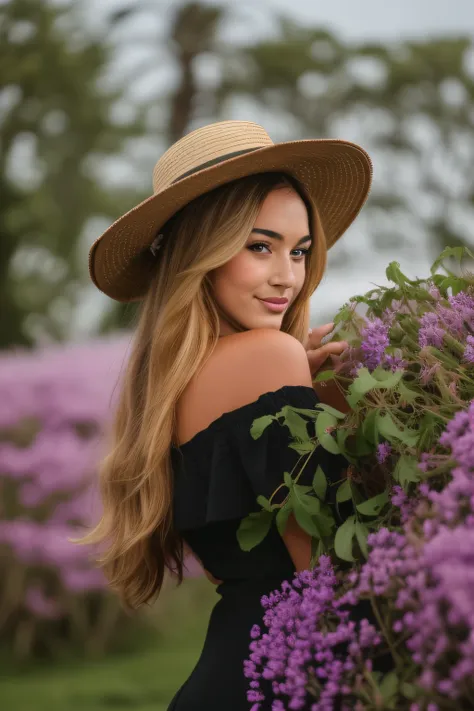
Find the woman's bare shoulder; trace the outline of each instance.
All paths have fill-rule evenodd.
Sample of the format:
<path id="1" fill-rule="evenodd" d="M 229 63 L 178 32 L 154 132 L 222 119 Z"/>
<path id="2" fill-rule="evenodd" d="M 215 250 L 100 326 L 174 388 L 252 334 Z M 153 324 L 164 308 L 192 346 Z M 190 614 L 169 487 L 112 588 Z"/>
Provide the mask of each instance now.
<path id="1" fill-rule="evenodd" d="M 231 335 L 221 338 L 206 365 L 190 385 L 181 403 L 178 433 L 179 442 L 188 441 L 197 432 L 205 428 L 224 413 L 234 410 L 255 401 L 263 394 L 275 391 L 286 385 L 297 385 L 312 386 L 311 374 L 304 346 L 290 334 L 274 329 L 252 329 L 252 330 Z"/>

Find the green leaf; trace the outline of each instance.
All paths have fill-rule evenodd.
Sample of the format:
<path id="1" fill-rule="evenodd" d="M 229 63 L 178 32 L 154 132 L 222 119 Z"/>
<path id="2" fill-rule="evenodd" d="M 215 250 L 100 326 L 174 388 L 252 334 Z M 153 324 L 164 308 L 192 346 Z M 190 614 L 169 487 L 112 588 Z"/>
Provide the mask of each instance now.
<path id="1" fill-rule="evenodd" d="M 377 516 L 384 507 L 389 501 L 389 494 L 387 490 L 383 492 L 356 506 L 357 510 L 361 513 L 368 516 Z"/>
<path id="2" fill-rule="evenodd" d="M 428 411 L 426 411 L 423 416 L 421 421 L 418 426 L 419 434 L 418 447 L 420 451 L 429 451 L 438 439 L 444 426 L 444 421 L 435 413 Z"/>
<path id="3" fill-rule="evenodd" d="M 413 282 L 405 275 L 401 272 L 399 262 L 394 261 L 389 264 L 386 270 L 386 276 L 388 280 L 402 287 L 406 284 L 412 284 Z"/>
<path id="4" fill-rule="evenodd" d="M 335 536 L 335 542 L 334 540 L 336 554 L 339 558 L 348 562 L 354 562 L 355 560 L 352 554 L 352 542 L 355 531 L 355 525 L 356 521 L 355 516 L 350 516 L 338 529 Z"/>
<path id="5" fill-rule="evenodd" d="M 264 539 L 270 528 L 273 517 L 272 513 L 264 510 L 250 514 L 242 520 L 237 531 L 237 539 L 241 549 L 244 551 L 250 551 Z"/>
<path id="6" fill-rule="evenodd" d="M 367 368 L 361 368 L 358 372 L 357 376 L 348 389 L 349 394 L 346 400 L 352 408 L 372 389 L 392 389 L 398 384 L 402 377 L 404 372 L 403 370 L 398 370 L 393 373 L 389 372 L 385 375 L 382 369 L 371 374 Z"/>
<path id="7" fill-rule="evenodd" d="M 378 435 L 377 420 L 379 409 L 375 407 L 375 409 L 369 411 L 365 417 L 362 423 L 362 431 L 364 436 L 367 440 L 373 444 L 376 444 L 378 441 Z"/>
<path id="8" fill-rule="evenodd" d="M 364 394 L 368 392 L 378 384 L 378 381 L 369 373 L 368 369 L 364 367 L 359 370 L 357 376 L 350 386 L 350 390 L 351 390 L 357 393 Z"/>
<path id="9" fill-rule="evenodd" d="M 284 482 L 287 487 L 291 490 L 293 488 L 294 484 L 293 480 L 289 472 L 284 472 Z"/>
<path id="10" fill-rule="evenodd" d="M 343 419 L 347 416 L 345 414 L 336 409 L 331 406 L 324 403 L 318 403 L 317 408 L 331 415 L 337 419 Z"/>
<path id="11" fill-rule="evenodd" d="M 261 507 L 267 511 L 272 511 L 272 507 L 269 500 L 265 497 L 261 495 L 260 494 L 257 498 L 257 502 Z"/>
<path id="12" fill-rule="evenodd" d="M 418 692 L 417 687 L 414 685 L 407 682 L 403 682 L 405 683 L 402 683 L 400 691 L 407 699 L 411 700 L 415 700 L 417 696 Z"/>
<path id="13" fill-rule="evenodd" d="M 390 413 L 384 413 L 378 412 L 377 425 L 380 434 L 388 440 L 393 443 L 393 440 L 398 440 L 409 446 L 416 446 L 419 434 L 416 430 L 410 430 L 407 426 L 403 431 L 398 427 L 393 420 Z"/>
<path id="14" fill-rule="evenodd" d="M 399 680 L 396 671 L 392 671 L 385 675 L 382 681 L 379 686 L 380 692 L 385 702 L 389 703 L 394 700 L 397 693 L 399 684 Z"/>
<path id="15" fill-rule="evenodd" d="M 335 430 L 336 434 L 336 440 L 342 452 L 343 451 L 345 450 L 345 442 L 347 438 L 351 433 L 349 429 L 344 429 L 341 427 L 339 427 Z"/>
<path id="16" fill-rule="evenodd" d="M 263 433 L 268 426 L 277 418 L 273 415 L 266 415 L 255 419 L 252 424 L 250 431 L 251 436 L 254 440 L 259 438 Z"/>
<path id="17" fill-rule="evenodd" d="M 336 501 L 339 503 L 349 500 L 352 498 L 351 484 L 350 479 L 345 479 L 343 483 L 338 487 L 336 494 Z"/>
<path id="18" fill-rule="evenodd" d="M 316 433 L 319 442 L 324 449 L 333 454 L 340 454 L 340 449 L 337 443 L 331 435 L 330 433 L 326 432 L 327 428 L 336 426 L 338 420 L 333 415 L 323 411 L 318 416 L 316 423 Z"/>
<path id="19" fill-rule="evenodd" d="M 304 485 L 294 484 L 294 488 L 297 493 L 299 497 L 312 491 L 312 486 Z"/>
<path id="20" fill-rule="evenodd" d="M 319 373 L 313 378 L 313 383 L 315 383 L 324 382 L 333 379 L 335 376 L 335 371 L 333 370 L 324 370 L 324 371 L 317 372 Z"/>
<path id="21" fill-rule="evenodd" d="M 309 439 L 306 420 L 302 417 L 300 413 L 290 406 L 286 405 L 281 410 L 283 418 L 283 424 L 288 427 L 292 437 L 302 442 L 309 441 Z"/>
<path id="22" fill-rule="evenodd" d="M 399 392 L 401 402 L 408 404 L 412 403 L 416 398 L 421 396 L 416 392 L 408 387 L 402 379 L 399 383 L 397 389 L 398 394 Z"/>
<path id="23" fill-rule="evenodd" d="M 316 523 L 322 537 L 327 537 L 332 536 L 334 528 L 336 524 L 332 510 L 327 506 L 323 506 L 321 513 L 317 514 L 316 519 Z"/>
<path id="24" fill-rule="evenodd" d="M 310 569 L 313 569 L 318 562 L 320 557 L 325 551 L 323 540 L 312 537 L 311 542 L 311 552 Z"/>
<path id="25" fill-rule="evenodd" d="M 302 504 L 311 515 L 315 515 L 320 513 L 321 509 L 321 502 L 317 497 L 313 496 L 305 495 L 306 496 L 300 497 L 300 501 Z"/>
<path id="26" fill-rule="evenodd" d="M 276 515 L 276 524 L 278 532 L 282 536 L 286 528 L 287 521 L 289 517 L 293 510 L 293 506 L 291 501 L 289 498 L 278 511 Z"/>
<path id="27" fill-rule="evenodd" d="M 321 537 L 319 530 L 312 517 L 308 510 L 305 508 L 299 500 L 295 498 L 293 501 L 294 513 L 296 519 L 300 527 L 310 535 L 319 538 Z"/>
<path id="28" fill-rule="evenodd" d="M 355 442 L 354 453 L 359 457 L 371 454 L 374 450 L 373 445 L 367 440 L 362 436 L 360 435 L 356 437 Z"/>
<path id="29" fill-rule="evenodd" d="M 293 442 L 287 446 L 297 452 L 300 456 L 311 453 L 314 450 L 315 446 L 312 442 L 308 440 L 309 441 L 297 442 Z"/>
<path id="30" fill-rule="evenodd" d="M 446 259 L 450 257 L 457 259 L 461 265 L 461 260 L 465 253 L 472 258 L 473 260 L 474 256 L 467 247 L 459 246 L 456 247 L 446 247 L 441 253 L 432 265 L 430 269 L 432 275 L 434 275 L 439 267 L 444 261 Z M 443 266 L 446 272 L 451 276 L 456 276 L 451 272 L 447 268 Z"/>
<path id="31" fill-rule="evenodd" d="M 324 472 L 319 465 L 313 478 L 312 488 L 320 500 L 324 501 L 326 496 L 327 486 L 327 481 Z"/>
<path id="32" fill-rule="evenodd" d="M 416 457 L 411 455 L 402 454 L 399 458 L 394 470 L 393 477 L 403 488 L 410 482 L 418 483 L 421 479 L 421 472 L 418 468 L 418 461 Z"/>
<path id="33" fill-rule="evenodd" d="M 377 380 L 379 388 L 387 389 L 391 389 L 395 387 L 399 383 L 402 378 L 404 370 L 400 369 L 393 372 L 385 370 L 379 366 L 373 371 L 372 376 Z"/>
<path id="34" fill-rule="evenodd" d="M 359 521 L 356 521 L 355 528 L 355 532 L 357 541 L 359 545 L 361 551 L 366 558 L 368 557 L 368 553 L 367 538 L 369 534 L 369 530 L 365 524 Z"/>
<path id="35" fill-rule="evenodd" d="M 349 304 L 345 304 L 339 311 L 336 315 L 333 320 L 335 326 L 341 322 L 345 322 L 351 319 L 353 309 Z"/>

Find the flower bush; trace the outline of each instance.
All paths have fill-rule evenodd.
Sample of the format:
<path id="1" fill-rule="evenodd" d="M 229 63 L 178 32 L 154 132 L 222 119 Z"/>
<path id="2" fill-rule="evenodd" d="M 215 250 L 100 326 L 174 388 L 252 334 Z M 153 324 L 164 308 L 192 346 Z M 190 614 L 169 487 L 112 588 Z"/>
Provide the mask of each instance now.
<path id="1" fill-rule="evenodd" d="M 69 538 L 80 537 L 100 514 L 96 483 L 96 469 L 106 444 L 105 435 L 112 409 L 114 388 L 119 378 L 130 336 L 126 335 L 82 345 L 63 345 L 32 352 L 7 352 L 0 357 L 0 478 L 1 496 L 0 527 L 0 639 L 15 659 L 24 660 L 36 655 L 61 656 L 75 652 L 98 655 L 118 644 L 123 634 L 138 623 L 123 611 L 116 597 L 109 592 L 102 572 L 94 565 L 92 549 L 71 543 Z M 189 571 L 197 575 L 198 565 Z"/>
<path id="2" fill-rule="evenodd" d="M 99 513 L 94 485 L 96 465 L 100 458 L 113 387 L 118 375 L 125 343 L 119 339 L 80 346 L 61 346 L 33 352 L 8 352 L 2 355 L 0 372 L 0 447 L 2 505 L 0 519 L 1 573 L 0 594 L 0 632 L 3 644 L 13 651 L 15 658 L 26 659 L 34 655 L 63 655 L 74 646 L 90 654 L 103 652 L 113 640 L 123 620 L 123 614 L 113 596 L 108 594 L 104 577 L 91 561 L 91 551 L 72 543 L 67 539 L 80 535 Z"/>
<path id="3" fill-rule="evenodd" d="M 273 711 L 308 708 L 312 711 L 388 709 L 407 711 L 467 710 L 474 708 L 474 372 L 474 277 L 466 272 L 460 276 L 444 267 L 445 274 L 438 273 L 447 258 L 474 257 L 467 249 L 447 248 L 433 264 L 429 278 L 410 281 L 393 262 L 386 271 L 394 287 L 380 287 L 350 301 L 335 318 L 340 334 L 351 345 L 336 369 L 318 374 L 320 382 L 334 377 L 344 390 L 351 409 L 346 415 L 320 404 L 313 413 L 299 413 L 301 425 L 292 424 L 293 444 L 299 447 L 302 459 L 319 446 L 347 457 L 348 477 L 339 482 L 328 481 L 319 467 L 310 490 L 297 484 L 305 466 L 285 475 L 286 497 L 281 503 L 259 499 L 267 520 L 269 510 L 281 523 L 289 508 L 314 540 L 312 567 L 262 601 L 265 611 L 262 628 L 254 627 L 245 672 L 249 680 L 248 698 L 254 711 L 270 698 Z M 252 548 L 265 534 L 264 528 L 246 523 L 238 536 L 243 548 Z M 350 504 L 351 512 L 341 521 L 327 501 L 327 490 L 337 486 L 335 507 Z M 307 420 L 315 422 L 316 438 L 308 437 Z M 256 437 L 264 423 L 255 422 L 253 432 Z"/>

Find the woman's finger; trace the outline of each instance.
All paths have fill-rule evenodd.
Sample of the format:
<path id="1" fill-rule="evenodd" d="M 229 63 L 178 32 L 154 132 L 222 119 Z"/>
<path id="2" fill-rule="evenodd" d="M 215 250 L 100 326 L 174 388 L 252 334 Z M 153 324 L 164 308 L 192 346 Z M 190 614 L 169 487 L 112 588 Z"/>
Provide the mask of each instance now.
<path id="1" fill-rule="evenodd" d="M 308 335 L 307 348 L 318 348 L 321 344 L 321 339 L 332 331 L 335 323 L 330 323 L 322 326 L 316 327 L 311 329 Z"/>
<path id="2" fill-rule="evenodd" d="M 336 356 L 341 355 L 348 346 L 347 342 L 342 341 L 340 342 L 331 342 L 316 349 L 306 351 L 312 375 L 314 376 L 324 362 L 332 355 Z"/>

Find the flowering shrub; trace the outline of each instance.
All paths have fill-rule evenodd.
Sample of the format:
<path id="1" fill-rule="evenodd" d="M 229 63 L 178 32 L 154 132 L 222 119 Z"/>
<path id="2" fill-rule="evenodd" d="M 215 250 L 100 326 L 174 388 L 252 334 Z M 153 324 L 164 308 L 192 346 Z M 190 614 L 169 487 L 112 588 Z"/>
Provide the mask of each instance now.
<path id="1" fill-rule="evenodd" d="M 474 405 L 474 278 L 468 274 L 458 276 L 446 269 L 447 276 L 436 273 L 447 257 L 473 256 L 468 250 L 447 248 L 434 263 L 428 280 L 409 280 L 393 262 L 386 271 L 395 288 L 381 287 L 346 304 L 335 319 L 350 347 L 336 369 L 319 374 L 318 381 L 335 378 L 345 390 L 351 411 L 346 415 L 319 404 L 314 413 L 299 413 L 302 423 L 298 431 L 292 433 L 303 458 L 317 446 L 345 456 L 349 465 L 347 478 L 341 482 L 326 481 L 321 468 L 315 473 L 311 492 L 297 483 L 305 466 L 284 476 L 288 492 L 284 502 L 259 499 L 268 520 L 268 509 L 281 521 L 283 509 L 290 509 L 314 540 L 312 568 L 261 601 L 266 611 L 262 628 L 253 628 L 249 659 L 245 663 L 252 711 L 258 711 L 263 699 L 273 699 L 272 710 L 393 709 L 408 711 L 468 710 L 474 708 Z M 336 486 L 336 505 L 350 502 L 352 511 L 338 526 L 326 495 L 330 486 Z M 256 545 L 265 533 L 247 524 L 238 538 L 245 549 Z M 316 438 L 308 438 L 306 420 L 315 422 Z M 253 431 L 259 437 L 258 420 Z"/>
<path id="2" fill-rule="evenodd" d="M 33 352 L 4 353 L 0 362 L 0 638 L 18 660 L 39 654 L 60 655 L 76 650 L 88 654 L 100 654 L 112 646 L 131 626 L 115 595 L 109 594 L 103 573 L 94 565 L 92 549 L 71 543 L 70 538 L 80 537 L 100 514 L 96 485 L 96 467 L 104 452 L 106 430 L 113 406 L 112 397 L 124 360 L 130 335 L 83 345 L 61 346 Z M 198 573 L 196 565 L 190 574 Z"/>
<path id="3" fill-rule="evenodd" d="M 111 396 L 123 357 L 125 342 L 104 341 L 86 346 L 62 346 L 35 352 L 4 353 L 1 358 L 0 377 L 0 448 L 2 504 L 0 519 L 1 574 L 0 593 L 0 635 L 18 659 L 37 654 L 62 654 L 74 645 L 89 653 L 103 652 L 119 629 L 123 614 L 114 597 L 108 594 L 104 577 L 91 561 L 91 551 L 71 543 L 68 539 L 81 534 L 99 513 L 93 483 L 109 412 Z"/>

